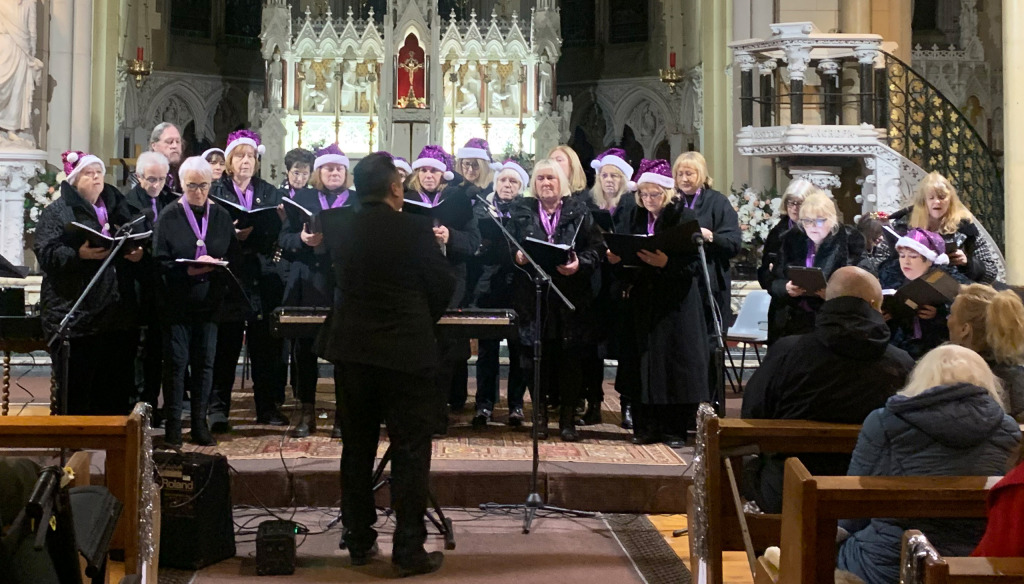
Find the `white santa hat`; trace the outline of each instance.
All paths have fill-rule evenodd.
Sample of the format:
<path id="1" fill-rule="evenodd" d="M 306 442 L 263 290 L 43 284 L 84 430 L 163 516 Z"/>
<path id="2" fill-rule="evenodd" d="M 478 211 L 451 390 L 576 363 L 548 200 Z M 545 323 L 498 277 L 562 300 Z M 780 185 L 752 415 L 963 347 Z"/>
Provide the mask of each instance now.
<path id="1" fill-rule="evenodd" d="M 337 164 L 343 166 L 347 169 L 350 167 L 350 160 L 341 150 L 337 144 L 331 144 L 317 151 L 313 167 L 314 172 L 326 164 Z"/>
<path id="2" fill-rule="evenodd" d="M 626 181 L 626 189 L 633 192 L 636 188 L 636 183 L 630 179 L 634 173 L 633 167 L 625 160 L 626 152 L 618 148 L 612 148 L 599 155 L 596 159 L 591 162 L 591 167 L 598 171 L 602 166 L 610 165 L 621 171 L 627 182 Z"/>
<path id="3" fill-rule="evenodd" d="M 106 171 L 105 165 L 99 157 L 79 151 L 67 151 L 62 154 L 62 160 L 67 182 L 72 185 L 75 177 L 83 171 L 87 167 L 93 164 L 99 164 L 101 168 L 101 173 L 105 175 Z"/>
<path id="4" fill-rule="evenodd" d="M 908 248 L 918 253 L 923 257 L 936 265 L 945 265 L 949 264 L 949 260 L 948 256 L 945 252 L 945 243 L 940 234 L 921 229 L 915 228 L 910 230 L 898 240 L 895 246 L 897 250 L 901 248 Z"/>

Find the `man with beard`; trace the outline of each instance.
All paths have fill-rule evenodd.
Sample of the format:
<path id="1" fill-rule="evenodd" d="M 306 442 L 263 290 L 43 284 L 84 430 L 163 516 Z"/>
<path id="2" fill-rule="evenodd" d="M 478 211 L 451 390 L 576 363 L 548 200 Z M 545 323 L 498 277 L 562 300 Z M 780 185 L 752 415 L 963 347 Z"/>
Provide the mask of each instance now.
<path id="1" fill-rule="evenodd" d="M 163 122 L 155 126 L 150 136 L 150 151 L 162 154 L 167 160 L 170 166 L 164 186 L 164 192 L 179 194 L 183 191 L 177 181 L 176 174 L 182 159 L 183 144 L 179 129 L 173 124 L 169 122 Z M 128 188 L 132 189 L 140 184 L 138 172 L 129 176 Z"/>

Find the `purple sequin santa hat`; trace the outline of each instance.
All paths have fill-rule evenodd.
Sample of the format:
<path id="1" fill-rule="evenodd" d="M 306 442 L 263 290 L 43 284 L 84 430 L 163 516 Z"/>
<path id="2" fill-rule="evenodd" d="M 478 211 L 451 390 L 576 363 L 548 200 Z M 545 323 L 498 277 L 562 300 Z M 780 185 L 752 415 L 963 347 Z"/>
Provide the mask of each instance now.
<path id="1" fill-rule="evenodd" d="M 443 180 L 450 181 L 454 179 L 453 166 L 451 158 L 440 146 L 434 145 L 427 145 L 422 150 L 416 160 L 412 163 L 411 168 L 414 170 L 425 167 L 432 168 L 443 172 Z"/>
<path id="2" fill-rule="evenodd" d="M 635 184 L 638 186 L 644 183 L 651 183 L 656 184 L 666 189 L 672 189 L 675 185 L 671 167 L 667 161 L 663 159 L 643 159 L 634 179 Z"/>
<path id="3" fill-rule="evenodd" d="M 625 151 L 619 148 L 611 148 L 598 156 L 598 157 L 590 163 L 592 168 L 599 171 L 600 168 L 607 165 L 611 165 L 621 171 L 627 182 L 626 189 L 632 191 L 636 189 L 636 183 L 630 180 L 634 173 L 634 169 L 626 160 L 627 155 Z"/>
<path id="4" fill-rule="evenodd" d="M 101 172 L 105 175 L 106 171 L 105 165 L 101 159 L 94 155 L 85 153 L 81 151 L 65 151 L 62 155 L 63 168 L 66 175 L 66 181 L 71 184 L 73 180 L 83 169 L 92 164 L 99 164 L 101 168 Z"/>
<path id="5" fill-rule="evenodd" d="M 937 233 L 921 229 L 915 228 L 910 230 L 896 242 L 896 248 L 908 248 L 916 252 L 936 265 L 945 265 L 949 264 L 949 259 L 945 251 L 945 243 L 942 237 Z"/>
<path id="6" fill-rule="evenodd" d="M 479 138 L 470 138 L 464 147 L 460 148 L 457 152 L 457 156 L 460 160 L 465 159 L 478 159 L 485 160 L 492 170 L 500 170 L 503 164 L 494 162 L 487 141 Z"/>
<path id="7" fill-rule="evenodd" d="M 336 143 L 327 146 L 317 151 L 313 167 L 313 172 L 317 171 L 320 167 L 326 164 L 337 164 L 349 168 L 350 164 L 349 159 Z"/>
<path id="8" fill-rule="evenodd" d="M 510 158 L 505 161 L 504 163 L 499 165 L 498 171 L 509 170 L 515 171 L 518 175 L 521 181 L 522 185 L 521 189 L 526 187 L 529 183 L 529 176 L 523 167 L 514 160 Z"/>
<path id="9" fill-rule="evenodd" d="M 227 144 L 224 153 L 225 159 L 229 158 L 233 149 L 242 145 L 248 145 L 252 147 L 258 155 L 262 155 L 265 151 L 265 147 L 261 143 L 259 135 L 250 130 L 242 129 L 228 134 Z"/>
<path id="10" fill-rule="evenodd" d="M 392 160 L 396 168 L 405 172 L 407 175 L 412 173 L 411 167 L 406 159 L 402 157 L 394 155 L 387 151 L 381 150 L 377 152 L 389 156 Z"/>

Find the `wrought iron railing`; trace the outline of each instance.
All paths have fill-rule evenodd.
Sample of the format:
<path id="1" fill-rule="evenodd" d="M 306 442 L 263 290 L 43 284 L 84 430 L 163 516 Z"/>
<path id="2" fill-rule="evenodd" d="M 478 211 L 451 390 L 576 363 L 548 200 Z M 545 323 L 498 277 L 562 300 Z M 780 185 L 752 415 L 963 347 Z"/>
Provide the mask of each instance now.
<path id="1" fill-rule="evenodd" d="M 879 121 L 884 119 L 889 146 L 927 171 L 937 171 L 951 180 L 963 202 L 988 230 L 1002 251 L 1004 247 L 1004 190 L 1002 176 L 995 156 L 977 131 L 953 103 L 948 100 L 935 86 L 897 57 L 885 54 L 885 95 L 878 95 Z"/>

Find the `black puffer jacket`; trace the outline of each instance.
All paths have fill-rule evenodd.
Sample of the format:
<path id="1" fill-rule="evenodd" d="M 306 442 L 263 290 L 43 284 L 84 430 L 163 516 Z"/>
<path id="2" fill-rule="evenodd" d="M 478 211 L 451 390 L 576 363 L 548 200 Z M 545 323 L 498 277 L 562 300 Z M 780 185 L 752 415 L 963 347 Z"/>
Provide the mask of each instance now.
<path id="1" fill-rule="evenodd" d="M 48 337 L 55 333 L 60 323 L 103 263 L 99 260 L 84 260 L 79 257 L 79 248 L 85 240 L 66 232 L 65 227 L 72 222 L 79 222 L 97 231 L 101 229 L 94 207 L 81 197 L 77 190 L 65 181 L 60 184 L 61 197 L 43 210 L 37 223 L 34 250 L 43 274 L 40 294 L 43 330 Z M 81 337 L 107 331 L 128 329 L 136 324 L 137 304 L 134 292 L 134 282 L 127 261 L 118 257 L 104 273 L 81 305 L 68 330 L 69 337 Z M 105 203 L 112 231 L 132 217 L 131 211 L 120 192 L 111 185 L 106 185 L 100 196 Z"/>

